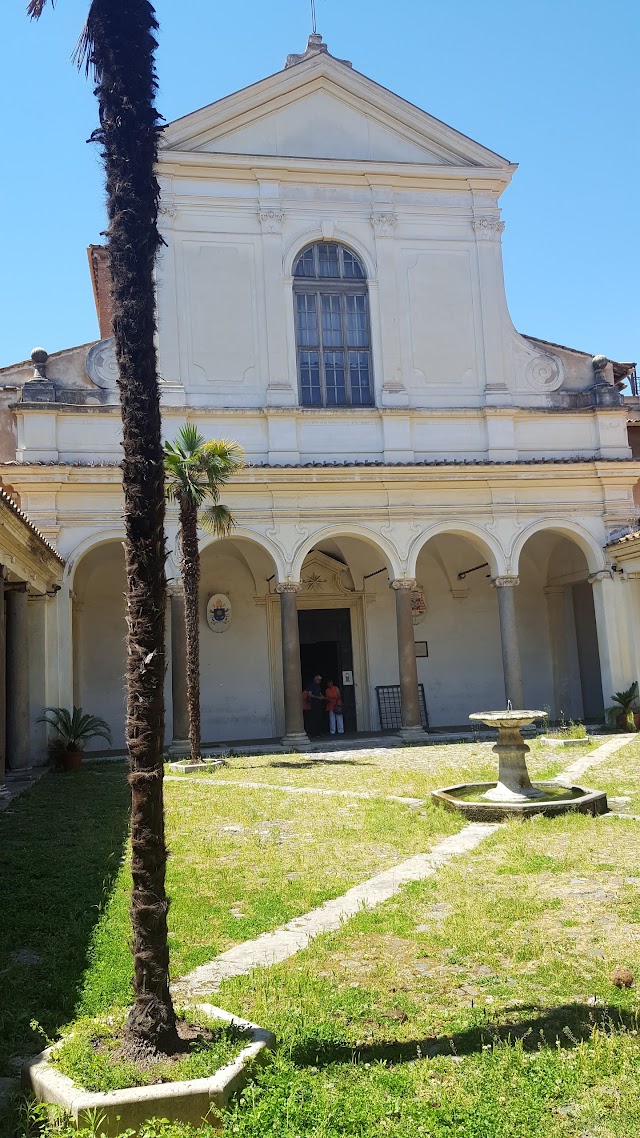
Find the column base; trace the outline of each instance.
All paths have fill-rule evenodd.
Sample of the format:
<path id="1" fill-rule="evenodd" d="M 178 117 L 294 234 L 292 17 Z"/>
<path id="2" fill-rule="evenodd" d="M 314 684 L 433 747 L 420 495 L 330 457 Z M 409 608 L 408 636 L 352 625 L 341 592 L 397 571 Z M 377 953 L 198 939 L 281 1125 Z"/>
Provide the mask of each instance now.
<path id="1" fill-rule="evenodd" d="M 428 737 L 422 725 L 417 726 L 407 727 L 403 726 L 398 733 L 402 740 L 408 742 L 422 742 L 426 741 Z"/>
<path id="2" fill-rule="evenodd" d="M 174 739 L 168 749 L 168 755 L 184 756 L 190 754 L 190 744 L 188 740 L 179 740 Z"/>
<path id="3" fill-rule="evenodd" d="M 282 737 L 281 742 L 284 747 L 290 752 L 305 751 L 311 749 L 311 743 L 305 731 L 301 732 L 291 732 Z"/>
<path id="4" fill-rule="evenodd" d="M 9 799 L 10 795 L 9 788 L 4 784 L 0 784 L 0 802 L 3 802 Z"/>

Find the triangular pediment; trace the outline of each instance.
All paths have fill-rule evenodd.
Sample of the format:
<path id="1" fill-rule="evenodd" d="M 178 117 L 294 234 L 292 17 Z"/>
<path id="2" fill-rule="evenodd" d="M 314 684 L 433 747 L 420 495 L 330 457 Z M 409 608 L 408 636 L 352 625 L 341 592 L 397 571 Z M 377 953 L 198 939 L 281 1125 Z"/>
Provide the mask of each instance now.
<path id="1" fill-rule="evenodd" d="M 434 166 L 465 166 L 509 168 L 508 161 L 444 124 L 326 53 L 318 54 L 168 125 L 163 133 L 161 150 L 203 153 L 424 164 Z"/>
<path id="2" fill-rule="evenodd" d="M 320 550 L 314 549 L 305 558 L 301 573 L 302 594 L 322 594 L 341 595 L 353 592 L 351 577 L 348 566 Z"/>

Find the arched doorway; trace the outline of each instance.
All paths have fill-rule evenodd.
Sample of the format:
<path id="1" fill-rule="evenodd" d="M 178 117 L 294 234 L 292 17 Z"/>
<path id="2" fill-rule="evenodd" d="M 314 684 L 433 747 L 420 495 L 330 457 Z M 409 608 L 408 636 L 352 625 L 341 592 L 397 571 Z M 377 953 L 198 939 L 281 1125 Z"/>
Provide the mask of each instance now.
<path id="1" fill-rule="evenodd" d="M 332 678 L 341 690 L 344 704 L 344 725 L 347 733 L 393 729 L 381 710 L 381 689 L 394 689 L 399 701 L 399 685 L 395 596 L 389 585 L 399 574 L 393 551 L 378 535 L 334 526 L 308 540 L 296 554 L 293 573 L 300 581 L 297 602 L 300 649 L 300 679 L 304 687 L 318 673 L 324 685 Z"/>
<path id="2" fill-rule="evenodd" d="M 499 566 L 491 548 L 478 539 L 462 532 L 443 531 L 427 538 L 419 550 L 415 564 L 415 578 L 424 598 L 424 615 L 416 622 L 415 635 L 418 651 L 417 663 L 419 680 L 424 686 L 430 726 L 435 728 L 468 727 L 470 712 L 504 706 L 505 694 L 497 590 L 491 586 Z"/>
<path id="3" fill-rule="evenodd" d="M 552 529 L 544 529 L 533 533 L 522 546 L 518 562 L 519 585 L 516 594 L 519 640 L 526 706 L 550 708 L 551 719 L 601 720 L 604 705 L 598 639 L 593 592 L 586 553 L 571 535 Z"/>

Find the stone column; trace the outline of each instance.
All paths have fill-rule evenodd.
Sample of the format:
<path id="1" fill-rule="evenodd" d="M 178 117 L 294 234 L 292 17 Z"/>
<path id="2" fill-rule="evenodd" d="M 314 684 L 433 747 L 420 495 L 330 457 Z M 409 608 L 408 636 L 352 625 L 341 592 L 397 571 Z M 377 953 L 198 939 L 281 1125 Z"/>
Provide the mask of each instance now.
<path id="1" fill-rule="evenodd" d="M 399 733 L 402 739 L 418 741 L 427 737 L 421 723 L 412 604 L 412 593 L 416 583 L 414 579 L 398 579 L 391 582 L 390 587 L 395 591 L 396 605 L 398 655 L 402 717 L 402 727 Z"/>
<path id="2" fill-rule="evenodd" d="M 6 661 L 7 677 L 6 695 L 7 705 L 6 753 L 8 768 L 13 770 L 30 768 L 29 707 L 28 601 L 27 583 L 20 583 L 15 585 L 11 584 L 7 591 Z"/>
<path id="3" fill-rule="evenodd" d="M 309 740 L 305 730 L 302 705 L 302 690 L 298 617 L 296 596 L 301 587 L 301 582 L 288 582 L 276 585 L 276 591 L 280 596 L 285 724 L 285 734 L 282 740 L 283 745 L 293 752 L 309 748 Z"/>
<path id="4" fill-rule="evenodd" d="M 505 692 L 505 702 L 511 701 L 512 709 L 522 710 L 524 698 L 518 638 L 514 588 L 519 584 L 519 578 L 515 576 L 495 577 L 490 584 L 497 589 Z"/>
<path id="5" fill-rule="evenodd" d="M 175 586 L 169 589 L 170 603 L 171 638 L 171 672 L 172 718 L 173 725 L 172 740 L 169 751 L 173 755 L 190 755 L 189 732 L 189 719 L 186 662 L 186 633 L 184 599 L 184 592 L 182 586 Z"/>
<path id="6" fill-rule="evenodd" d="M 548 586 L 543 589 L 547 603 L 551 654 L 552 662 L 554 699 L 553 718 L 558 721 L 563 713 L 566 719 L 572 716 L 568 650 L 566 634 L 566 591 L 564 586 Z"/>
<path id="7" fill-rule="evenodd" d="M 633 670 L 631 679 L 636 679 L 640 685 L 640 572 L 633 570 L 629 571 L 625 569 L 625 578 L 624 587 L 627 600 L 626 610 L 627 614 L 626 619 L 630 635 L 633 654 Z"/>
<path id="8" fill-rule="evenodd" d="M 6 632 L 4 586 L 4 568 L 0 565 L 0 802 L 8 797 L 8 792 L 5 784 L 6 762 Z"/>
<path id="9" fill-rule="evenodd" d="M 590 575 L 587 580 L 592 585 L 604 704 L 609 705 L 611 693 L 627 688 L 635 677 L 629 674 L 632 667 L 626 645 L 622 643 L 618 625 L 618 606 L 623 604 L 622 584 L 614 580 L 610 570 L 603 570 Z"/>

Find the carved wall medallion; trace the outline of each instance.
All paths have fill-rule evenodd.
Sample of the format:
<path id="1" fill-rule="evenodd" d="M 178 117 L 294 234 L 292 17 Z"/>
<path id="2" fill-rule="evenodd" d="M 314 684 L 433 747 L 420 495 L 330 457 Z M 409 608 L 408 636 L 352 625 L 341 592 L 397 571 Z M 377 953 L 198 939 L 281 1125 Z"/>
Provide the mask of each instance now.
<path id="1" fill-rule="evenodd" d="M 555 390 L 561 386 L 563 377 L 559 361 L 553 356 L 547 353 L 543 353 L 529 360 L 525 373 L 527 382 L 532 389 L 537 391 L 546 392 Z"/>
<path id="2" fill-rule="evenodd" d="M 209 600 L 207 606 L 207 621 L 208 625 L 214 632 L 219 633 L 224 632 L 228 627 L 232 619 L 232 609 L 230 600 L 226 595 L 220 594 L 214 594 Z"/>
<path id="3" fill-rule="evenodd" d="M 423 587 L 416 583 L 415 589 L 412 592 L 412 613 L 414 626 L 419 625 L 425 618 L 427 610 L 426 601 Z"/>
<path id="4" fill-rule="evenodd" d="M 85 367 L 90 379 L 100 388 L 115 391 L 119 372 L 115 354 L 114 339 L 110 337 L 97 343 L 90 348 L 87 354 Z"/>

